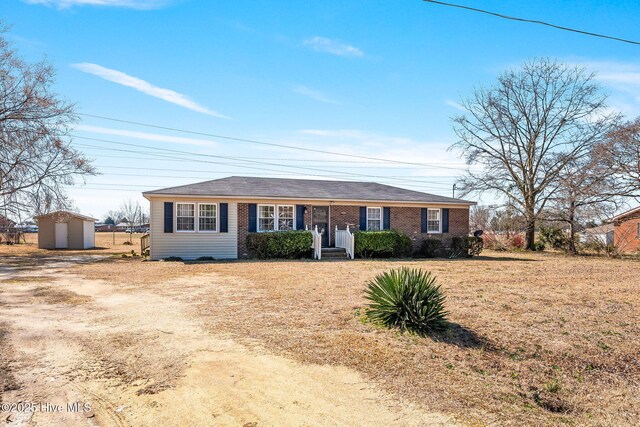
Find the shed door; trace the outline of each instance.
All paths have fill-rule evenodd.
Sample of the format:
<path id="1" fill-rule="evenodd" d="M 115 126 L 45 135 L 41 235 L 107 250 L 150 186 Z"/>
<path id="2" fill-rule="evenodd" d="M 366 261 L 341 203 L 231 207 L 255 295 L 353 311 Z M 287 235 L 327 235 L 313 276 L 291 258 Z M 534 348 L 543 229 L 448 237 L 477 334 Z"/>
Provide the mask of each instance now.
<path id="1" fill-rule="evenodd" d="M 59 249 L 66 249 L 68 246 L 68 223 L 55 223 L 55 247 Z"/>

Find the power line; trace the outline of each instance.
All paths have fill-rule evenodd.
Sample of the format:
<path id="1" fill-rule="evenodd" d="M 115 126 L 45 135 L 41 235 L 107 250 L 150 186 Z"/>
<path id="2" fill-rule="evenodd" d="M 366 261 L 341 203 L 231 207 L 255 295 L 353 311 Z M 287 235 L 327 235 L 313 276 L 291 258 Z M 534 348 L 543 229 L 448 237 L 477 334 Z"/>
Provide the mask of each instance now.
<path id="1" fill-rule="evenodd" d="M 317 172 L 322 172 L 347 176 L 353 176 L 366 178 L 387 179 L 391 179 L 402 182 L 416 182 L 416 179 L 400 178 L 392 178 L 385 176 L 347 172 L 308 167 L 289 165 L 251 160 L 239 160 L 241 161 L 252 164 L 289 168 L 293 168 L 297 170 L 309 170 Z M 198 153 L 194 153 L 186 151 L 160 148 L 137 144 L 125 143 L 109 140 L 85 137 L 71 135 L 77 138 L 125 146 L 128 146 L 166 152 L 192 156 L 231 160 L 238 160 L 237 158 L 229 156 L 224 156 Z M 151 152 L 143 152 L 132 150 L 118 149 L 89 145 L 91 144 L 75 144 L 79 146 L 85 146 L 96 149 L 100 149 L 112 151 L 128 152 L 138 154 L 143 154 L 164 157 L 164 155 Z M 234 166 L 246 168 L 258 169 L 253 166 L 238 164 L 230 164 L 222 162 L 210 162 L 230 166 Z M 193 161 L 195 160 L 181 158 L 180 160 Z M 420 181 L 427 183 L 427 181 Z"/>
<path id="2" fill-rule="evenodd" d="M 147 168 L 135 167 L 136 172 L 140 170 L 146 171 L 178 172 L 201 173 L 209 174 L 213 173 L 219 175 L 230 173 L 236 173 L 232 171 L 222 171 L 218 170 L 214 171 L 196 170 L 190 169 L 186 172 L 185 169 Z M 119 176 L 147 177 L 180 178 L 199 179 L 208 177 L 198 177 L 178 175 L 164 175 L 132 174 L 110 173 L 110 175 Z M 117 166 L 100 166 L 101 169 L 122 169 L 131 170 L 131 167 Z M 388 176 L 388 178 L 413 178 L 410 176 L 404 175 L 402 176 Z M 456 177 L 448 176 L 433 176 L 432 178 L 443 178 L 450 179 Z M 296 175 L 300 176 L 300 173 L 292 172 L 281 172 L 283 173 Z M 433 181 L 433 184 L 440 185 L 448 185 L 447 183 L 443 182 L 438 183 Z M 419 180 L 415 182 L 429 183 L 431 181 L 421 181 Z M 415 179 L 423 178 L 427 178 L 424 176 L 416 176 Z M 279 175 L 277 174 L 269 174 L 272 175 Z"/>
<path id="3" fill-rule="evenodd" d="M 485 14 L 497 17 L 504 19 L 535 24 L 546 26 L 557 29 L 577 33 L 584 35 L 592 36 L 636 45 L 640 45 L 640 42 L 632 40 L 606 35 L 591 32 L 553 24 L 543 21 L 523 18 L 515 17 L 482 9 L 456 4 L 433 0 L 423 0 L 424 2 L 437 4 L 450 7 L 462 9 Z"/>
<path id="4" fill-rule="evenodd" d="M 273 143 L 243 138 L 232 137 L 223 135 L 188 130 L 133 121 L 118 119 L 104 116 L 82 113 L 77 113 L 78 115 L 134 125 L 166 130 L 183 133 L 210 137 L 215 138 L 255 144 L 289 149 L 310 152 L 326 154 L 354 158 L 390 163 L 402 164 L 445 169 L 459 169 L 434 164 L 415 162 L 410 162 L 352 154 L 323 150 Z"/>

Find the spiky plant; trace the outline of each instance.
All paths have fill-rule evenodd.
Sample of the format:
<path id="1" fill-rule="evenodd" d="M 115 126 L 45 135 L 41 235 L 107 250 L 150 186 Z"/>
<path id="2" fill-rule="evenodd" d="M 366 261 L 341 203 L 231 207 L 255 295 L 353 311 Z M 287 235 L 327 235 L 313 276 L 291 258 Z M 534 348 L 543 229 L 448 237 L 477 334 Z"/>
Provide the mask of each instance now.
<path id="1" fill-rule="evenodd" d="M 373 322 L 382 324 L 388 327 L 395 327 L 422 335 L 446 329 L 448 325 L 446 318 L 448 312 L 445 311 L 444 304 L 445 297 L 436 281 L 436 277 L 427 271 L 403 267 L 377 275 L 368 285 L 365 295 L 369 302 L 365 315 Z"/>

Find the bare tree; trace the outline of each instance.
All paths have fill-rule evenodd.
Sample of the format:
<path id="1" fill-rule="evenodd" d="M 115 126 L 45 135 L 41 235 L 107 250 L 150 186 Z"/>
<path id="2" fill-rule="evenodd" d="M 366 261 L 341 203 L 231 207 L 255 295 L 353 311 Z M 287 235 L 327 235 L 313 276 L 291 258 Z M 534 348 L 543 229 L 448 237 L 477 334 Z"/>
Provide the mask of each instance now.
<path id="1" fill-rule="evenodd" d="M 462 103 L 468 113 L 454 118 L 454 128 L 459 140 L 452 148 L 459 149 L 468 165 L 481 167 L 477 169 L 470 167 L 466 175 L 459 183 L 463 194 L 493 192 L 503 197 L 523 215 L 526 221 L 526 249 L 535 250 L 534 240 L 536 221 L 560 183 L 559 179 L 569 164 L 588 155 L 593 145 L 601 141 L 611 128 L 614 117 L 605 113 L 605 99 L 592 74 L 588 74 L 583 68 L 566 66 L 550 59 L 539 59 L 524 64 L 520 69 L 507 71 L 499 77 L 497 84 L 490 88 L 478 88 L 470 99 Z"/>
<path id="2" fill-rule="evenodd" d="M 73 184 L 75 178 L 96 173 L 88 160 L 79 152 L 70 147 L 69 131 L 72 124 L 77 121 L 73 105 L 61 100 L 51 89 L 55 72 L 53 68 L 45 62 L 29 64 L 20 59 L 2 35 L 7 30 L 0 21 L 0 210 L 15 215 L 20 213 L 39 214 L 58 208 L 69 207 L 69 201 L 63 187 Z"/>
<path id="3" fill-rule="evenodd" d="M 490 207 L 477 205 L 471 207 L 469 215 L 470 229 L 474 231 L 477 230 L 488 230 L 492 216 L 492 211 Z"/>
<path id="4" fill-rule="evenodd" d="M 141 217 L 143 213 L 140 203 L 136 201 L 130 199 L 127 200 L 121 205 L 120 210 L 125 217 L 125 220 L 129 228 L 130 240 L 131 241 L 134 228 L 141 223 Z"/>
<path id="5" fill-rule="evenodd" d="M 604 217 L 611 217 L 623 202 L 623 197 L 626 193 L 626 186 L 618 177 L 617 170 L 608 166 L 609 160 L 597 144 L 590 155 L 572 160 L 560 174 L 556 190 L 549 200 L 550 209 L 543 215 L 544 219 L 564 223 L 568 226 L 567 251 L 574 254 L 578 252 L 576 242 L 576 234 L 581 223 Z"/>
<path id="6" fill-rule="evenodd" d="M 623 124 L 610 133 L 607 142 L 600 147 L 602 158 L 607 160 L 607 165 L 617 173 L 617 177 L 619 181 L 619 185 L 624 188 L 626 195 L 631 196 L 640 197 L 640 117 L 632 121 Z"/>

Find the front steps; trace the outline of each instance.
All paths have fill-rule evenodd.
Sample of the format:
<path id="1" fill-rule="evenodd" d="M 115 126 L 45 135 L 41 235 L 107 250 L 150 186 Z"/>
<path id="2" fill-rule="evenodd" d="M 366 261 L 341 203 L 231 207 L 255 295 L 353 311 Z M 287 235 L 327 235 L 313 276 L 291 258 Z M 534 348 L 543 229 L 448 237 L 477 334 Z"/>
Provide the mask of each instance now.
<path id="1" fill-rule="evenodd" d="M 321 260 L 345 260 L 349 259 L 349 258 L 346 252 L 346 249 L 342 248 L 326 247 L 321 248 Z"/>

